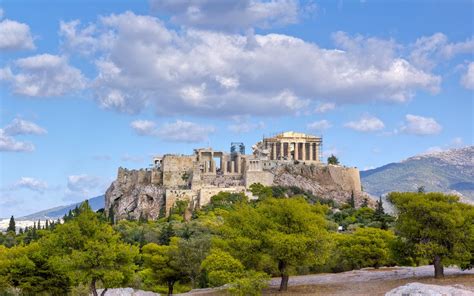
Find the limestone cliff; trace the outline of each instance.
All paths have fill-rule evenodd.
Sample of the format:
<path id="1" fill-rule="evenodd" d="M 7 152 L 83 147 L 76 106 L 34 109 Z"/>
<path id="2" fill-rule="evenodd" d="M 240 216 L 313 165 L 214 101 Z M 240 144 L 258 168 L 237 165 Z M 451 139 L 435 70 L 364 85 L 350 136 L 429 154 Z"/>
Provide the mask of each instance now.
<path id="1" fill-rule="evenodd" d="M 138 220 L 140 216 L 155 219 L 168 213 L 170 209 L 177 200 L 188 200 L 191 205 L 202 206 L 210 202 L 210 196 L 216 194 L 220 191 L 241 192 L 246 190 L 251 184 L 259 182 L 265 185 L 295 186 L 308 191 L 317 196 L 334 200 L 340 203 L 346 202 L 353 192 L 355 196 L 356 205 L 360 205 L 366 197 L 372 206 L 373 202 L 369 196 L 361 191 L 359 172 L 356 168 L 349 168 L 341 166 L 306 164 L 278 163 L 272 167 L 259 172 L 249 172 L 242 176 L 237 175 L 231 176 L 201 176 L 198 189 L 178 184 L 173 185 L 163 185 L 163 174 L 157 169 L 128 170 L 119 167 L 117 179 L 109 186 L 105 196 L 105 207 L 107 214 L 113 213 L 115 220 L 131 218 Z M 192 178 L 193 172 L 189 171 L 185 181 Z M 223 179 L 227 182 L 217 181 Z"/>
<path id="2" fill-rule="evenodd" d="M 375 204 L 368 194 L 361 191 L 361 186 L 358 168 L 350 168 L 341 166 L 327 165 L 287 164 L 275 167 L 271 170 L 274 176 L 273 184 L 283 186 L 295 186 L 308 191 L 317 196 L 335 200 L 340 203 L 347 202 L 353 191 L 356 204 L 359 207 L 366 198 L 370 206 Z"/>
<path id="3" fill-rule="evenodd" d="M 159 217 L 160 213 L 164 209 L 165 197 L 165 188 L 152 182 L 152 170 L 128 170 L 123 168 L 119 168 L 117 178 L 110 186 L 106 192 L 105 199 L 105 208 L 110 215 L 111 209 L 116 220 L 131 218 L 132 219 L 139 219 L 140 216 L 152 219 Z"/>

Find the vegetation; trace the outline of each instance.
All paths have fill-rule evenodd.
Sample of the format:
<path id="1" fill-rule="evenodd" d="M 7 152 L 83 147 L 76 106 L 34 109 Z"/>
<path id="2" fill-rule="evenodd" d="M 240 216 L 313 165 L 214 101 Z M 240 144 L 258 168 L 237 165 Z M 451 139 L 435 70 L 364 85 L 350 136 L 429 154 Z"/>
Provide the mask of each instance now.
<path id="1" fill-rule="evenodd" d="M 339 165 L 339 161 L 337 157 L 335 155 L 331 154 L 332 155 L 328 157 L 327 162 L 328 164 L 335 165 Z"/>
<path id="2" fill-rule="evenodd" d="M 338 272 L 369 267 L 434 263 L 436 278 L 443 275 L 443 266 L 456 265 L 462 268 L 472 268 L 474 260 L 474 210 L 472 206 L 459 203 L 457 197 L 438 193 L 391 193 L 388 198 L 397 207 L 398 219 L 385 213 L 381 197 L 374 210 L 364 203 L 358 208 L 352 198 L 340 205 L 294 187 L 268 187 L 255 183 L 251 188 L 253 195 L 260 198 L 250 202 L 246 195 L 222 192 L 212 197 L 209 205 L 192 212 L 186 202 L 177 203 L 171 210 L 171 216 L 151 221 L 144 215 L 137 221 L 112 221 L 101 211 L 94 213 L 86 203 L 68 213 L 61 223 L 57 221 L 38 222 L 32 227 L 0 234 L 0 291 L 11 291 L 10 295 L 82 295 L 81 289 L 87 289 L 89 294 L 98 295 L 97 290 L 126 286 L 168 294 L 185 292 L 195 288 L 224 286 L 231 295 L 259 295 L 268 284 L 270 277 L 281 277 L 280 290 L 287 290 L 289 277 L 293 275 L 322 272 Z"/>
<path id="3" fill-rule="evenodd" d="M 436 278 L 444 276 L 443 266 L 448 265 L 455 265 L 467 268 L 472 266 L 474 251 L 474 207 L 459 202 L 459 198 L 454 195 L 447 195 L 440 193 L 424 193 L 420 191 L 416 193 L 390 193 L 389 198 L 396 207 L 399 214 L 396 225 L 396 231 L 405 242 L 409 250 L 413 250 L 412 256 L 419 259 L 426 260 L 434 265 L 434 273 Z"/>

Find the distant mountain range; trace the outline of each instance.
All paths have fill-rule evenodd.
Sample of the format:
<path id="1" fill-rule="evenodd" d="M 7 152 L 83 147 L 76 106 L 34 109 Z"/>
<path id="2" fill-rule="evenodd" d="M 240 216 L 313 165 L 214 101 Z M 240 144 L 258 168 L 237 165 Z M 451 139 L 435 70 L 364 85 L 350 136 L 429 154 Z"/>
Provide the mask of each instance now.
<path id="1" fill-rule="evenodd" d="M 373 195 L 377 196 L 394 191 L 416 191 L 418 187 L 423 186 L 427 192 L 443 192 L 461 195 L 467 200 L 474 202 L 474 146 L 470 146 L 462 148 L 446 150 L 441 152 L 418 155 L 407 159 L 397 163 L 391 163 L 378 168 L 360 172 L 362 183 L 365 191 Z"/>
<path id="2" fill-rule="evenodd" d="M 34 213 L 23 217 L 17 218 L 17 220 L 44 220 L 49 219 L 51 220 L 61 218 L 71 210 L 78 206 L 83 202 L 78 202 L 80 203 L 76 203 L 64 206 L 61 206 L 45 210 Z M 88 199 L 89 204 L 94 211 L 96 211 L 99 209 L 104 208 L 105 202 L 105 196 L 101 195 L 90 199 Z"/>

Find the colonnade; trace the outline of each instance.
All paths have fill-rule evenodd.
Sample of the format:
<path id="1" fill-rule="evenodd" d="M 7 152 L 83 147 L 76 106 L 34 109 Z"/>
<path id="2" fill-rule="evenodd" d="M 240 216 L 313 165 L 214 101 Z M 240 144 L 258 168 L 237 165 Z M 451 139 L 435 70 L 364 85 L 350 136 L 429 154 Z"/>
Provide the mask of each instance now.
<path id="1" fill-rule="evenodd" d="M 319 152 L 319 144 L 316 142 L 287 142 L 281 141 L 279 142 L 271 142 L 267 143 L 271 152 L 271 160 L 281 160 L 285 159 L 290 160 L 290 159 L 302 161 L 320 161 L 318 156 Z M 293 157 L 291 153 L 293 151 Z M 293 146 L 293 150 L 291 149 Z"/>

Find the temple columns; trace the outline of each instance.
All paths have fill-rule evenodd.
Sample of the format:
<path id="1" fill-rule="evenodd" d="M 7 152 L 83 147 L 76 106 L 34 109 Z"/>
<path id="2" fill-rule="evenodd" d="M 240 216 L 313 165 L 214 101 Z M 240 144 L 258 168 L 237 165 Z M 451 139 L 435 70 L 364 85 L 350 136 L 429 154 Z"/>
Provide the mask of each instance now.
<path id="1" fill-rule="evenodd" d="M 270 159 L 272 160 L 276 160 L 277 159 L 276 152 L 276 143 L 272 143 L 272 155 Z"/>
<path id="2" fill-rule="evenodd" d="M 310 161 L 314 160 L 313 157 L 313 144 L 315 143 L 309 143 L 309 159 Z"/>
<path id="3" fill-rule="evenodd" d="M 294 148 L 294 160 L 298 160 L 298 154 L 299 150 L 298 149 L 299 143 L 296 142 L 294 145 L 295 145 Z"/>

